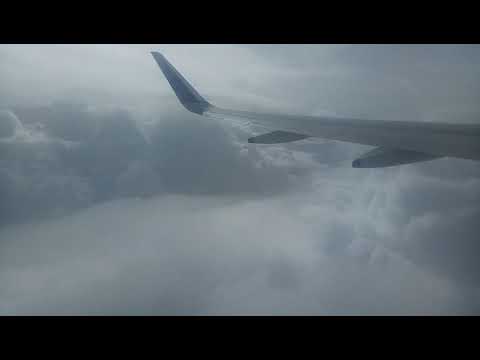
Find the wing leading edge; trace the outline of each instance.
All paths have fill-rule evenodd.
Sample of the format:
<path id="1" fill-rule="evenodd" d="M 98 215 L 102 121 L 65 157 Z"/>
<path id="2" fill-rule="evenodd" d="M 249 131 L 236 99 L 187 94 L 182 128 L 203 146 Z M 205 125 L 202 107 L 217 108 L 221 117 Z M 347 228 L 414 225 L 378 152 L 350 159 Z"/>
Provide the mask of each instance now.
<path id="1" fill-rule="evenodd" d="M 159 52 L 152 52 L 153 56 L 182 105 L 188 110 L 199 115 L 216 118 L 230 118 L 241 119 L 276 131 L 249 139 L 249 142 L 268 144 L 295 141 L 311 137 L 317 137 L 378 147 L 353 161 L 352 167 L 383 167 L 430 160 L 441 157 L 455 157 L 476 160 L 480 160 L 480 126 L 473 124 L 430 123 L 407 121 L 383 121 L 377 120 L 306 116 L 258 113 L 219 108 L 206 101 L 170 63 Z"/>

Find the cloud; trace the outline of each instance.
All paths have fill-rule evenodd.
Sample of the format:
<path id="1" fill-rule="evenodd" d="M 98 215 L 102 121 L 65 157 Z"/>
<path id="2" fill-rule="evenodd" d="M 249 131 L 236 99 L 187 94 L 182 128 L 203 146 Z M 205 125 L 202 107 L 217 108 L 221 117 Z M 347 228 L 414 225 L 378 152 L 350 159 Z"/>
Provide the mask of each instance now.
<path id="1" fill-rule="evenodd" d="M 0 159 L 0 313 L 7 314 L 453 314 L 478 314 L 480 297 L 478 232 L 480 165 L 473 161 L 446 159 L 385 169 L 351 169 L 351 161 L 370 147 L 316 139 L 275 146 L 249 145 L 245 139 L 263 130 L 204 119 L 183 111 L 147 52 L 154 48 L 162 51 L 205 96 L 218 105 L 257 110 L 265 109 L 313 114 L 330 114 L 389 119 L 435 121 L 478 121 L 480 109 L 474 95 L 480 83 L 477 70 L 479 46 L 233 46 L 70 45 L 38 46 L 7 45 L 0 47 L 1 74 Z"/>
<path id="2" fill-rule="evenodd" d="M 0 138 L 7 138 L 12 137 L 15 135 L 17 127 L 20 125 L 18 121 L 18 120 L 13 113 L 5 110 L 1 110 L 3 111 L 0 111 Z"/>
<path id="3" fill-rule="evenodd" d="M 200 196 L 169 196 L 140 200 L 119 200 L 89 209 L 60 220 L 52 220 L 28 226 L 2 229 L 1 313 L 39 314 L 286 314 L 438 313 L 455 309 L 457 295 L 448 284 L 385 252 L 386 261 L 371 260 L 367 262 L 353 253 L 323 252 L 314 245 L 319 241 L 335 241 L 338 231 L 320 240 L 294 209 L 278 206 L 295 200 L 284 197 L 262 201 L 232 201 L 226 198 L 211 197 L 206 201 Z M 323 224 L 328 224 L 330 219 L 322 219 Z"/>
<path id="4" fill-rule="evenodd" d="M 162 193 L 207 194 L 245 194 L 267 196 L 287 190 L 291 185 L 288 166 L 293 163 L 292 159 L 279 165 L 270 164 L 256 149 L 243 149 L 237 133 L 213 121 L 201 121 L 195 116 L 172 110 L 168 107 L 150 114 L 154 121 L 145 121 L 135 108 L 89 108 L 85 105 L 61 102 L 41 107 L 16 107 L 15 112 L 21 115 L 20 119 L 11 111 L 4 111 L 11 136 L 15 126 L 15 134 L 27 134 L 10 138 L 0 143 L 2 148 L 0 177 L 6 202 L 2 205 L 2 223 L 21 222 L 37 218 L 65 213 L 100 202 L 126 196 L 151 196 Z M 282 153 L 281 148 L 272 153 Z"/>

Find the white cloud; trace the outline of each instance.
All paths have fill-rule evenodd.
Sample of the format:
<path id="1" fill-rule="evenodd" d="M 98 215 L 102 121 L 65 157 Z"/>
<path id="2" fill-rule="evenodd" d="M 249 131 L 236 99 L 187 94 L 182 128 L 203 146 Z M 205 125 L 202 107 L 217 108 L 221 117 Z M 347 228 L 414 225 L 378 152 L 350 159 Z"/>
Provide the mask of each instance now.
<path id="1" fill-rule="evenodd" d="M 318 246 L 319 242 L 342 240 L 326 233 L 320 233 L 297 212 L 295 207 L 281 206 L 307 198 L 293 199 L 286 197 L 267 200 L 234 201 L 230 198 L 166 196 L 144 200 L 120 200 L 94 207 L 65 218 L 24 226 L 11 226 L 0 231 L 2 240 L 0 309 L 2 313 L 62 313 L 107 314 L 113 313 L 252 314 L 294 313 L 298 314 L 431 313 L 456 310 L 457 295 L 449 284 L 384 250 L 384 261 L 366 259 L 356 250 L 344 249 L 334 253 Z M 327 228 L 339 215 L 332 212 L 329 217 L 319 217 L 320 223 Z M 362 247 L 358 239 L 352 238 L 353 246 Z"/>
<path id="2" fill-rule="evenodd" d="M 368 147 L 336 142 L 302 142 L 278 146 L 253 146 L 245 143 L 251 129 L 238 129 L 225 122 L 207 121 L 183 111 L 149 54 L 149 50 L 161 50 L 199 90 L 216 104 L 246 108 L 265 108 L 314 114 L 327 113 L 388 119 L 439 121 L 478 121 L 480 110 L 477 99 L 479 47 L 336 46 L 138 45 L 1 45 L 0 50 L 0 105 L 11 110 L 0 112 L 0 223 L 0 313 L 178 313 L 397 314 L 478 313 L 480 284 L 478 276 L 478 217 L 480 166 L 476 162 L 447 159 L 387 169 L 351 169 L 351 161 Z M 38 220 L 50 211 L 54 219 Z"/>

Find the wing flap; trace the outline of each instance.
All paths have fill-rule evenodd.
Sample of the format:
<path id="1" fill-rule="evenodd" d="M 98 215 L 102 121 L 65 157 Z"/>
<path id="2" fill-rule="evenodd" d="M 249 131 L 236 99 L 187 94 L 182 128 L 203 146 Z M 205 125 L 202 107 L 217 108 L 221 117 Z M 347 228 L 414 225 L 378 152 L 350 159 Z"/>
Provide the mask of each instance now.
<path id="1" fill-rule="evenodd" d="M 381 148 L 376 148 L 366 153 L 352 162 L 352 167 L 357 168 L 377 168 L 393 166 L 425 161 L 436 159 L 442 157 L 435 155 L 408 150 L 384 148 L 380 147 Z"/>
<path id="2" fill-rule="evenodd" d="M 274 131 L 269 133 L 250 138 L 248 139 L 248 143 L 265 144 L 271 144 L 284 143 L 296 141 L 305 139 L 310 137 L 306 135 L 283 131 Z"/>

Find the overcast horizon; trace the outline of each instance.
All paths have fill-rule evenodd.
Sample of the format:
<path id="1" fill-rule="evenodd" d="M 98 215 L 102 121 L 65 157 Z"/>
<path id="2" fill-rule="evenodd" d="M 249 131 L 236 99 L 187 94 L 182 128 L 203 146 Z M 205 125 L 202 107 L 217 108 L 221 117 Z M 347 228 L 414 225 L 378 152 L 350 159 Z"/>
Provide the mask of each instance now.
<path id="1" fill-rule="evenodd" d="M 247 139 L 263 130 L 226 121 L 206 119 L 184 110 L 149 52 L 160 51 L 206 99 L 219 106 L 248 110 L 392 120 L 480 124 L 480 45 L 0 45 L 0 315 L 211 315 L 477 315 L 480 311 L 480 244 L 478 240 L 480 212 L 480 162 L 449 158 L 389 168 L 352 169 L 352 160 L 373 147 L 319 139 L 276 145 L 247 144 Z"/>

